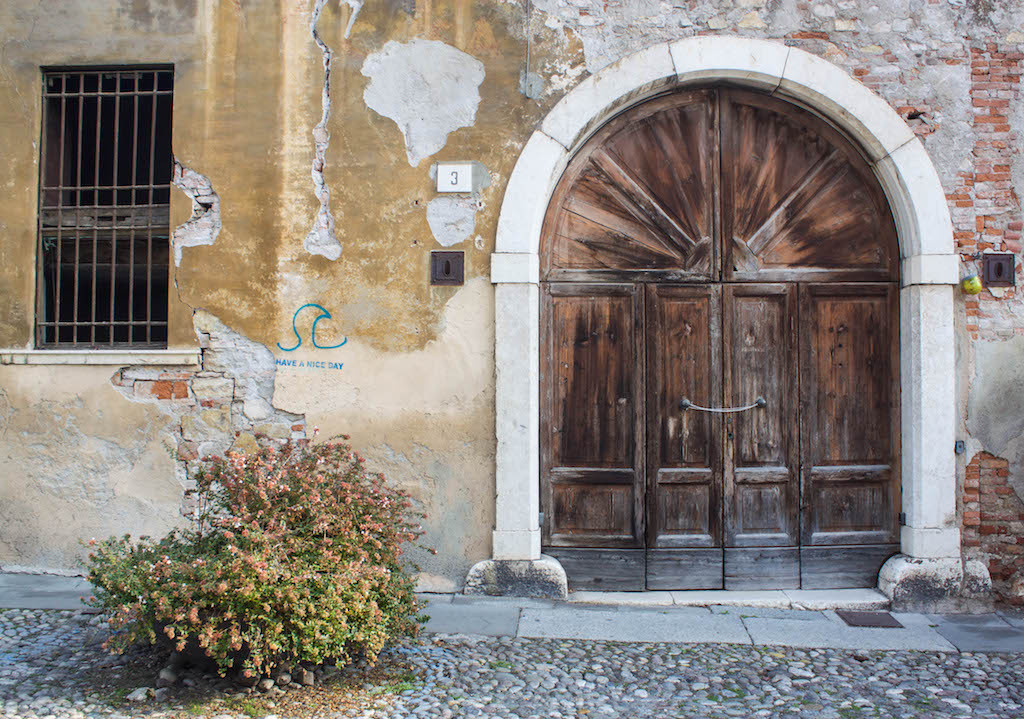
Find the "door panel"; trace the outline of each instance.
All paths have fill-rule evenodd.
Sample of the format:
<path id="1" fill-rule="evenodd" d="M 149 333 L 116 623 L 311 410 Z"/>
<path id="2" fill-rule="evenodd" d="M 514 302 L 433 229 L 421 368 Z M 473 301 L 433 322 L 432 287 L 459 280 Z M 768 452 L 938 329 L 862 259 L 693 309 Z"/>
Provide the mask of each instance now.
<path id="1" fill-rule="evenodd" d="M 874 550 L 854 552 L 837 547 L 832 555 L 836 563 L 828 571 L 857 575 L 877 571 L 897 540 L 899 496 L 898 433 L 895 409 L 899 407 L 895 285 L 861 284 L 802 285 L 801 300 L 802 487 L 803 494 L 802 545 L 874 545 Z M 818 576 L 823 567 L 810 562 L 804 568 L 805 582 L 819 586 L 827 581 Z M 849 575 L 841 581 L 854 581 Z"/>
<path id="2" fill-rule="evenodd" d="M 641 549 L 610 549 L 586 548 L 545 547 L 544 552 L 558 560 L 565 570 L 570 590 L 627 591 L 642 591 L 645 587 L 645 551 Z"/>
<path id="3" fill-rule="evenodd" d="M 890 544 L 851 546 L 805 546 L 800 549 L 801 589 L 823 589 L 872 587 L 876 585 L 880 568 L 890 557 L 899 552 L 899 544 Z"/>
<path id="4" fill-rule="evenodd" d="M 544 328 L 545 360 L 542 370 L 550 379 L 542 419 L 543 445 L 542 466 L 545 543 L 554 546 L 643 548 L 643 442 L 641 377 L 643 348 L 639 340 L 642 295 L 634 285 L 549 285 L 544 298 L 548 325 Z"/>
<path id="5" fill-rule="evenodd" d="M 717 415 L 681 409 L 680 402 L 684 398 L 701 405 L 718 405 L 721 395 L 720 366 L 720 286 L 649 286 L 647 290 L 647 318 L 648 500 L 648 587 L 664 589 L 705 589 L 722 587 L 721 452 L 721 420 Z M 686 548 L 708 548 L 703 550 L 672 551 Z"/>
<path id="6" fill-rule="evenodd" d="M 546 216 L 544 234 L 547 251 L 543 253 L 542 276 L 554 280 L 581 280 L 601 278 L 625 280 L 710 279 L 717 275 L 715 231 L 719 159 L 717 113 L 714 90 L 689 90 L 656 98 L 606 124 L 574 155 L 556 188 Z"/>
<path id="7" fill-rule="evenodd" d="M 803 438 L 804 544 L 861 544 L 890 542 L 896 540 L 895 511 L 897 505 L 898 471 L 894 415 L 899 399 L 896 385 L 898 340 L 894 333 L 895 293 L 893 285 L 827 284 L 801 287 L 801 384 L 804 409 Z"/>
<path id="8" fill-rule="evenodd" d="M 648 549 L 646 557 L 647 565 L 646 587 L 650 590 L 699 590 L 723 588 L 723 551 L 721 547 L 709 549 Z"/>
<path id="9" fill-rule="evenodd" d="M 799 504 L 796 381 L 795 303 L 796 293 L 794 285 L 774 284 L 770 285 L 734 285 L 725 287 L 723 305 L 724 369 L 724 405 L 742 408 L 763 397 L 765 406 L 725 415 L 724 426 L 725 588 L 795 588 L 799 586 L 798 519 Z"/>
<path id="10" fill-rule="evenodd" d="M 766 399 L 766 406 L 725 415 L 725 546 L 795 546 L 797 542 L 798 485 L 797 480 L 798 450 L 797 444 L 796 359 L 793 315 L 795 311 L 795 287 L 791 285 L 727 285 L 724 295 L 724 404 L 731 407 L 747 406 L 760 397 Z"/>
<path id="11" fill-rule="evenodd" d="M 720 376 L 716 369 L 720 361 L 720 287 L 706 285 L 693 287 L 649 286 L 647 299 L 648 391 L 649 434 L 648 449 L 649 484 L 648 509 L 651 520 L 648 530 L 649 546 L 653 548 L 721 546 L 720 419 L 715 415 L 681 409 L 680 403 L 685 397 L 700 405 L 717 404 L 721 395 Z"/>
<path id="12" fill-rule="evenodd" d="M 747 547 L 724 549 L 725 567 L 724 588 L 728 590 L 740 590 L 793 589 L 800 588 L 800 560 L 798 547 Z"/>

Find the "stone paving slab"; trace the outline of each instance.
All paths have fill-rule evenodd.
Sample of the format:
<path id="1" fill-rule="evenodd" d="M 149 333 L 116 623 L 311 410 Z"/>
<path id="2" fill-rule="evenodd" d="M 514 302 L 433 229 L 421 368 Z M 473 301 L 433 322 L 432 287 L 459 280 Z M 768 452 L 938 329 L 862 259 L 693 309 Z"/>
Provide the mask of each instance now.
<path id="1" fill-rule="evenodd" d="M 452 603 L 453 598 L 453 594 L 429 593 L 416 593 L 416 599 L 429 605 L 448 604 Z"/>
<path id="2" fill-rule="evenodd" d="M 987 615 L 930 615 L 936 623 L 936 631 L 962 651 L 1019 653 L 1024 652 L 1024 626 L 1015 626 L 1004 618 L 994 614 Z"/>
<path id="3" fill-rule="evenodd" d="M 758 590 L 738 591 L 716 590 L 693 590 L 689 591 L 676 591 L 672 593 L 675 604 L 689 606 L 738 606 L 768 608 L 786 609 L 791 607 L 791 602 L 783 590 Z"/>
<path id="4" fill-rule="evenodd" d="M 478 605 L 459 605 L 448 603 L 444 604 L 429 605 L 425 611 L 430 617 L 424 628 L 426 632 L 444 634 L 461 634 L 495 636 L 515 636 L 521 610 L 520 607 L 506 604 Z"/>
<path id="5" fill-rule="evenodd" d="M 837 589 L 833 590 L 783 590 L 790 601 L 792 609 L 823 610 L 832 609 L 869 610 L 881 610 L 890 608 L 890 601 L 886 596 L 876 589 Z"/>
<path id="6" fill-rule="evenodd" d="M 923 617 L 924 624 L 907 620 L 907 615 L 895 615 L 904 625 L 904 629 L 849 627 L 836 616 L 835 620 L 827 616 L 819 621 L 749 617 L 742 620 L 754 644 L 806 648 L 822 648 L 880 650 L 957 651 L 953 645 L 927 624 L 927 618 Z"/>
<path id="7" fill-rule="evenodd" d="M 674 604 L 672 592 L 662 591 L 640 592 L 609 592 L 587 591 L 574 591 L 569 594 L 568 601 L 572 603 L 582 603 L 633 606 L 670 606 Z"/>
<path id="8" fill-rule="evenodd" d="M 451 603 L 455 605 L 472 606 L 508 606 L 519 607 L 552 608 L 557 605 L 555 600 L 524 597 L 504 597 L 480 595 L 467 595 L 457 594 L 452 596 Z"/>
<path id="9" fill-rule="evenodd" d="M 814 621 L 826 619 L 823 612 L 810 610 L 782 609 L 743 606 L 728 606 L 716 605 L 710 607 L 711 612 L 717 614 L 730 614 L 742 617 L 753 617 L 773 619 L 790 619 L 806 621 Z"/>
<path id="10" fill-rule="evenodd" d="M 676 591 L 671 592 L 675 604 L 690 606 L 740 606 L 773 609 L 797 609 L 818 610 L 837 609 L 866 610 L 885 609 L 890 606 L 889 599 L 876 589 L 835 589 L 831 590 L 752 590 L 746 591 L 714 590 Z"/>
<path id="11" fill-rule="evenodd" d="M 998 612 L 999 616 L 1009 623 L 1011 626 L 1024 628 L 1024 613 L 1014 612 Z"/>
<path id="12" fill-rule="evenodd" d="M 683 615 L 673 609 L 661 611 L 641 610 L 631 612 L 609 611 L 580 611 L 573 608 L 561 608 L 552 610 L 527 608 L 522 610 L 517 636 L 531 638 L 551 638 L 638 642 L 649 643 L 654 642 L 750 644 L 751 640 L 739 617 L 716 615 L 706 612 L 699 616 Z"/>
<path id="13" fill-rule="evenodd" d="M 50 575 L 0 573 L 0 608 L 29 609 L 49 609 L 72 610 L 85 608 L 80 598 L 90 596 L 91 588 L 85 578 Z"/>

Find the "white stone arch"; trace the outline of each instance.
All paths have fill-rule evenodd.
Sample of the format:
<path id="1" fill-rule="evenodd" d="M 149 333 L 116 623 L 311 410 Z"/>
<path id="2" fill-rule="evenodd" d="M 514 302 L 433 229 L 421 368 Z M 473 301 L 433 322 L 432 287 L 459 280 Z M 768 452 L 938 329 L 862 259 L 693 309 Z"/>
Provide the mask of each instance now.
<path id="1" fill-rule="evenodd" d="M 548 113 L 526 144 L 509 179 L 500 214 L 490 276 L 496 287 L 496 517 L 491 560 L 474 567 L 467 579 L 467 591 L 505 592 L 526 591 L 543 580 L 534 570 L 559 582 L 557 562 L 541 556 L 538 516 L 539 428 L 539 252 L 543 219 L 552 193 L 569 159 L 602 124 L 626 108 L 674 87 L 721 82 L 760 89 L 815 112 L 850 136 L 864 150 L 888 198 L 896 221 L 901 257 L 900 322 L 902 462 L 902 499 L 905 518 L 901 533 L 901 556 L 889 561 L 882 573 L 881 587 L 892 595 L 900 578 L 944 575 L 946 589 L 961 582 L 959 529 L 956 514 L 956 470 L 953 449 L 956 424 L 953 289 L 958 280 L 958 263 L 944 191 L 924 147 L 900 116 L 886 102 L 840 68 L 805 51 L 776 42 L 728 36 L 703 36 L 650 47 L 622 59 L 581 82 Z"/>

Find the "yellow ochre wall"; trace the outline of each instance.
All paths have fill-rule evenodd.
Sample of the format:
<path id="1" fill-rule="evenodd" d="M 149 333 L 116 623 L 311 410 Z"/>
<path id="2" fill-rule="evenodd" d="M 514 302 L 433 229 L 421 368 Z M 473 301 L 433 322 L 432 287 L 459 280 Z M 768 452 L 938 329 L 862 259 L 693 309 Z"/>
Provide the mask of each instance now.
<path id="1" fill-rule="evenodd" d="M 173 152 L 181 165 L 205 176 L 220 199 L 221 231 L 212 245 L 183 248 L 170 303 L 170 348 L 205 348 L 203 366 L 0 365 L 0 568 L 75 571 L 81 539 L 125 532 L 158 534 L 179 521 L 187 464 L 199 454 L 249 446 L 255 433 L 315 440 L 345 432 L 371 464 L 411 491 L 428 515 L 425 543 L 439 554 L 420 557 L 423 588 L 456 589 L 472 563 L 489 556 L 494 502 L 493 292 L 487 270 L 503 188 L 522 145 L 558 93 L 531 100 L 518 90 L 526 59 L 525 11 L 517 3 L 447 1 L 366 2 L 345 37 L 352 7 L 328 1 L 316 28 L 333 53 L 325 176 L 341 254 L 335 261 L 306 251 L 303 244 L 319 206 L 310 172 L 324 84 L 323 56 L 309 32 L 313 0 L 129 0 L 108 3 L 71 0 L 57 4 L 7 3 L 0 9 L 0 188 L 0 349 L 32 349 L 42 66 L 175 64 Z M 429 72 L 439 50 L 455 60 L 457 101 L 476 115 L 465 127 L 450 126 L 445 107 L 393 72 L 377 78 L 384 95 L 449 133 L 443 148 L 412 166 L 399 125 L 366 105 L 364 63 L 391 41 L 409 47 L 409 58 Z M 427 223 L 427 204 L 438 196 L 429 170 L 437 160 L 477 161 L 487 168 L 490 184 L 467 202 L 476 226 L 466 240 L 450 247 L 466 254 L 466 279 L 461 288 L 429 285 L 429 253 L 442 248 Z M 347 344 L 331 351 L 311 347 L 310 326 L 318 313 L 309 309 L 296 318 L 303 345 L 293 353 L 280 350 L 293 345 L 292 316 L 304 303 L 317 303 L 332 314 L 316 327 L 319 345 Z M 174 189 L 171 227 L 190 219 L 190 198 Z M 549 40 L 533 53 L 577 54 L 569 42 Z M 340 370 L 273 365 L 282 359 L 343 365 Z M 195 385 L 196 370 L 221 388 Z"/>

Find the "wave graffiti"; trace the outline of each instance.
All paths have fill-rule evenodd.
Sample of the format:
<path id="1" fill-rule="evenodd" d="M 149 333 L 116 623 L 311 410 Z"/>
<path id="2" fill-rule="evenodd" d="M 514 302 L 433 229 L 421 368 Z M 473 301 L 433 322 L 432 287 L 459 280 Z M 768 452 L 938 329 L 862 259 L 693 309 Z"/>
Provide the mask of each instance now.
<path id="1" fill-rule="evenodd" d="M 320 305 L 313 303 L 307 303 L 298 308 L 293 316 L 292 323 L 292 329 L 297 341 L 294 347 L 285 347 L 278 343 L 277 346 L 280 350 L 287 352 L 295 351 L 302 346 L 302 337 L 297 328 L 297 318 L 302 311 L 308 308 L 312 308 L 319 310 L 319 314 L 314 318 L 311 328 L 310 337 L 313 347 L 320 349 L 335 349 L 341 347 L 347 343 L 347 336 L 338 344 L 327 346 L 318 344 L 316 332 L 317 326 L 320 320 L 333 318 L 330 312 Z"/>

